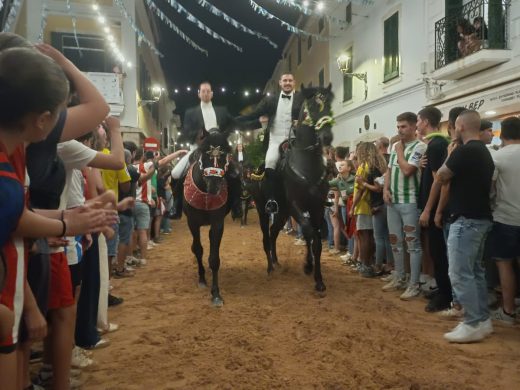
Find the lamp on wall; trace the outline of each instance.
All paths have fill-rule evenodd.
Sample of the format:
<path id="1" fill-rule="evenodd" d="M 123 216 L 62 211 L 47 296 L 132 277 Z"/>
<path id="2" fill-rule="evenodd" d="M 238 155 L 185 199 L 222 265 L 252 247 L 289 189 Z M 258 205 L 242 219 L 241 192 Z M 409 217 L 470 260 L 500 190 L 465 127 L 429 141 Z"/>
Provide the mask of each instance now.
<path id="1" fill-rule="evenodd" d="M 145 100 L 140 100 L 139 104 L 141 105 L 146 104 L 152 104 L 157 103 L 160 99 L 165 89 L 160 87 L 156 85 L 151 88 L 151 98 L 153 99 Z"/>
<path id="2" fill-rule="evenodd" d="M 345 54 L 341 54 L 337 59 L 338 68 L 342 74 L 350 78 L 354 77 L 363 81 L 365 86 L 365 101 L 368 96 L 368 91 L 367 72 L 361 73 L 353 73 L 349 70 L 352 69 L 352 61 L 351 57 Z"/>

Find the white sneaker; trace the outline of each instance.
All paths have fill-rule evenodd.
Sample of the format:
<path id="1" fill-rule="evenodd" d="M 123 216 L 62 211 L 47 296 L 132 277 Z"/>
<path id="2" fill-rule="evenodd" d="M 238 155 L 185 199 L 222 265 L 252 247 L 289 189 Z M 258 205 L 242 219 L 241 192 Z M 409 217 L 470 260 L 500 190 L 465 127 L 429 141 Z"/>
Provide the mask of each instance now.
<path id="1" fill-rule="evenodd" d="M 395 278 L 395 270 L 392 270 L 388 275 L 381 277 L 381 280 L 388 283 L 389 282 Z"/>
<path id="2" fill-rule="evenodd" d="M 80 368 L 83 369 L 93 365 L 95 361 L 91 359 L 84 354 L 80 351 L 80 349 L 81 348 L 75 347 L 72 352 L 71 366 L 76 368 Z"/>
<path id="3" fill-rule="evenodd" d="M 435 278 L 433 278 L 428 275 L 423 275 L 425 276 L 420 278 L 422 279 L 420 283 L 421 290 L 423 290 L 425 292 L 429 292 L 437 288 L 437 284 Z M 423 281 L 424 279 L 424 283 Z"/>
<path id="4" fill-rule="evenodd" d="M 143 266 L 147 264 L 147 260 L 143 258 L 138 260 L 140 261 L 140 264 L 142 266 Z"/>
<path id="5" fill-rule="evenodd" d="M 341 253 L 340 250 L 336 249 L 333 249 L 328 252 L 332 255 L 337 255 Z"/>
<path id="6" fill-rule="evenodd" d="M 403 290 L 407 288 L 407 286 L 406 281 L 397 277 L 394 277 L 393 279 L 382 287 L 382 291 L 388 292 L 392 291 Z"/>
<path id="7" fill-rule="evenodd" d="M 414 284 L 416 285 L 412 285 L 408 286 L 404 293 L 400 295 L 400 299 L 403 300 L 410 300 L 421 295 L 421 289 L 419 284 Z"/>
<path id="8" fill-rule="evenodd" d="M 491 318 L 489 318 L 486 320 L 479 323 L 481 324 L 479 324 L 485 336 L 487 336 L 491 335 L 494 331 L 492 323 Z"/>
<path id="9" fill-rule="evenodd" d="M 502 307 L 501 307 L 496 310 L 492 312 L 491 313 L 491 319 L 495 321 L 497 321 L 504 325 L 513 326 L 514 326 L 516 322 L 516 317 L 513 315 L 506 314 Z"/>
<path id="10" fill-rule="evenodd" d="M 306 241 L 302 239 L 296 239 L 294 243 L 294 245 L 299 246 L 304 246 L 306 245 Z"/>
<path id="11" fill-rule="evenodd" d="M 463 308 L 459 309 L 455 308 L 452 303 L 452 306 L 449 308 L 442 311 L 438 312 L 438 316 L 443 319 L 452 320 L 458 320 L 462 318 L 464 314 L 464 310 Z"/>
<path id="12" fill-rule="evenodd" d="M 154 245 L 151 244 L 151 241 L 149 241 L 147 245 L 147 250 L 150 250 L 154 249 Z"/>
<path id="13" fill-rule="evenodd" d="M 485 331 L 479 323 L 477 326 L 472 326 L 461 322 L 450 332 L 444 334 L 444 338 L 448 341 L 452 343 L 466 343 L 477 342 L 482 340 L 486 337 Z"/>
<path id="14" fill-rule="evenodd" d="M 340 259 L 343 261 L 347 262 L 351 260 L 352 260 L 352 255 L 347 251 L 345 254 L 340 256 Z"/>

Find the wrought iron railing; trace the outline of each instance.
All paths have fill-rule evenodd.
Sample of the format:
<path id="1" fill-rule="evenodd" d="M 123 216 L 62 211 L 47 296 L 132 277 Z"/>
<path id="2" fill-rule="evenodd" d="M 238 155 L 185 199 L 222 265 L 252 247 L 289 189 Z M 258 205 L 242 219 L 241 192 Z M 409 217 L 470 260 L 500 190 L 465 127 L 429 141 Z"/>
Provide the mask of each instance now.
<path id="1" fill-rule="evenodd" d="M 450 10 L 450 14 L 435 23 L 435 70 L 443 67 L 459 59 L 482 49 L 507 49 L 509 38 L 509 24 L 510 0 L 471 0 L 457 9 Z M 480 30 L 475 30 L 474 21 L 479 18 L 482 22 Z"/>

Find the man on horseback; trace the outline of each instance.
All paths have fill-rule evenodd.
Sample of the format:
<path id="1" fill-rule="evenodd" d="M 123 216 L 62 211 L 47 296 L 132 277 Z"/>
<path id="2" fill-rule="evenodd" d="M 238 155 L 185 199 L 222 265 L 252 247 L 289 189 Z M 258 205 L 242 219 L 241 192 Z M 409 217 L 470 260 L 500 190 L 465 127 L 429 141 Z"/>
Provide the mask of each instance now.
<path id="1" fill-rule="evenodd" d="M 286 73 L 281 76 L 279 83 L 281 90 L 280 94 L 276 94 L 264 97 L 257 106 L 253 112 L 247 115 L 236 118 L 240 122 L 255 119 L 265 115 L 269 117 L 268 123 L 264 133 L 264 147 L 267 151 L 265 161 L 265 192 L 268 198 L 265 208 L 267 213 L 272 214 L 278 213 L 278 205 L 274 197 L 275 187 L 275 171 L 277 163 L 280 157 L 279 150 L 280 144 L 289 138 L 291 129 L 294 122 L 298 120 L 299 113 L 304 99 L 301 93 L 295 92 L 295 81 L 294 76 L 290 73 Z"/>
<path id="2" fill-rule="evenodd" d="M 187 141 L 190 145 L 190 152 L 179 161 L 172 171 L 172 178 L 178 180 L 176 187 L 176 193 L 181 194 L 185 176 L 189 166 L 189 159 L 192 153 L 197 149 L 199 144 L 206 135 L 206 130 L 217 128 L 222 132 L 228 132 L 237 128 L 252 130 L 260 127 L 257 121 L 251 121 L 238 124 L 230 114 L 226 107 L 222 106 L 215 106 L 212 104 L 213 92 L 210 82 L 205 81 L 200 84 L 198 94 L 201 104 L 188 109 L 185 114 L 183 125 L 183 132 L 180 138 L 181 141 Z M 240 205 L 240 196 L 241 188 L 240 177 L 231 177 L 227 176 L 229 185 L 230 205 L 233 218 L 240 218 L 242 213 Z M 176 216 L 180 218 L 182 211 L 182 195 L 178 195 L 176 202 Z"/>

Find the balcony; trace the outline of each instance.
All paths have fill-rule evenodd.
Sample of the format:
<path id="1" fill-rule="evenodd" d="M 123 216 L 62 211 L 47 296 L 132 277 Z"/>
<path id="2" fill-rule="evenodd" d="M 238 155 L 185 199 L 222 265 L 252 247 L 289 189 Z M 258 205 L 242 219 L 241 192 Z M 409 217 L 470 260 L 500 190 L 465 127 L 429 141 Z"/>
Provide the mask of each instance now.
<path id="1" fill-rule="evenodd" d="M 472 0 L 461 7 L 459 11 L 440 20 L 435 23 L 435 70 L 432 75 L 433 79 L 444 80 L 457 80 L 462 78 L 508 61 L 512 58 L 512 54 L 508 47 L 509 35 L 509 18 L 510 0 Z"/>

